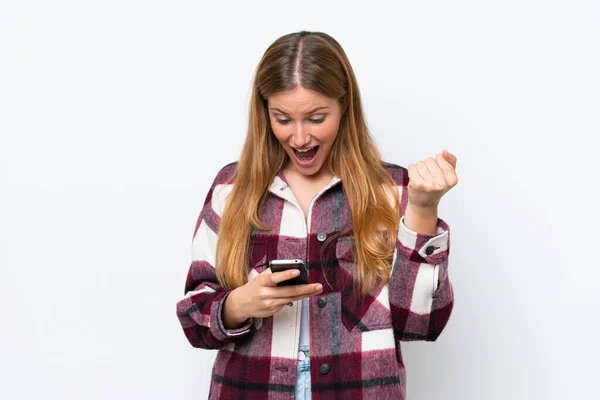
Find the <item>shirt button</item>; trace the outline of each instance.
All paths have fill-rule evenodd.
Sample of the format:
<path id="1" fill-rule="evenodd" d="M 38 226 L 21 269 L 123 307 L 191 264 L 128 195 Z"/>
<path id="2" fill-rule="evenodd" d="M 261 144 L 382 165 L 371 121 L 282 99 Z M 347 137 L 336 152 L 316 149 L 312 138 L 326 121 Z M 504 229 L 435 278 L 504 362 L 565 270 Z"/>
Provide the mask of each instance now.
<path id="1" fill-rule="evenodd" d="M 320 242 L 324 242 L 326 240 L 327 236 L 325 233 L 319 233 L 317 236 L 317 240 Z"/>
<path id="2" fill-rule="evenodd" d="M 431 255 L 435 250 L 437 248 L 438 248 L 440 247 L 428 246 L 425 251 L 427 255 Z"/>
<path id="3" fill-rule="evenodd" d="M 330 370 L 330 368 L 328 364 L 325 363 L 320 366 L 320 373 L 324 375 L 328 374 L 328 373 Z"/>
<path id="4" fill-rule="evenodd" d="M 317 305 L 321 308 L 325 307 L 325 306 L 327 303 L 327 301 L 325 297 L 319 297 L 317 300 Z"/>

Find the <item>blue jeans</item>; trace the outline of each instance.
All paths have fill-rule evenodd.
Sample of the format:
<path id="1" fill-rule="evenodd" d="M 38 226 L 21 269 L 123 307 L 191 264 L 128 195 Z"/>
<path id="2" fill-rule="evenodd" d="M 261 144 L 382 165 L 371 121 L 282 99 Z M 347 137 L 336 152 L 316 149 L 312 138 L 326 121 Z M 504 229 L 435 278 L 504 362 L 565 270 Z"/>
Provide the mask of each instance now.
<path id="1" fill-rule="evenodd" d="M 295 400 L 311 400 L 311 390 L 310 367 L 310 358 L 306 358 L 303 360 L 298 360 L 297 374 L 297 378 L 295 392 Z M 308 346 L 302 346 L 301 349 L 304 350 L 308 350 Z"/>

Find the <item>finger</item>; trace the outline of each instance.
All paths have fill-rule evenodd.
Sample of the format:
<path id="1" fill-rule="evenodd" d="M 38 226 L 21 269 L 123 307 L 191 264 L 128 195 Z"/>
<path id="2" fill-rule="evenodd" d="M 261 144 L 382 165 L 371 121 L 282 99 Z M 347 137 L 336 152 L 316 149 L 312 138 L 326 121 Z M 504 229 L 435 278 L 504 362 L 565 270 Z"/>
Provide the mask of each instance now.
<path id="1" fill-rule="evenodd" d="M 292 306 L 295 301 L 299 300 L 301 299 L 285 298 L 279 298 L 281 299 L 277 299 L 273 304 L 274 304 L 274 307 L 282 307 L 282 308 L 287 305 L 288 306 Z"/>
<path id="2" fill-rule="evenodd" d="M 441 153 L 443 153 L 444 157 L 453 167 L 454 168 L 456 168 L 457 159 L 455 155 L 446 150 L 445 150 Z"/>
<path id="3" fill-rule="evenodd" d="M 278 287 L 273 289 L 274 293 L 273 297 L 278 298 L 291 298 L 300 296 L 305 297 L 322 291 L 322 286 L 319 282 L 314 284 L 305 284 L 286 286 Z"/>
<path id="4" fill-rule="evenodd" d="M 433 189 L 434 185 L 434 179 L 426 164 L 422 161 L 418 161 L 416 165 L 420 175 L 422 176 L 423 180 L 423 187 L 427 189 Z"/>
<path id="5" fill-rule="evenodd" d="M 440 167 L 435 159 L 431 157 L 429 157 L 424 161 L 429 171 L 433 178 L 433 185 L 434 189 L 439 190 L 444 189 L 448 184 L 446 181 L 444 171 Z"/>
<path id="6" fill-rule="evenodd" d="M 283 298 L 279 298 L 275 300 L 274 304 L 278 306 L 283 304 L 284 305 L 289 305 L 294 302 L 295 302 L 318 294 L 322 292 L 321 291 L 314 293 L 310 293 L 302 295 L 295 296 L 293 297 Z"/>
<path id="7" fill-rule="evenodd" d="M 303 299 L 303 298 L 307 298 L 312 296 L 320 294 L 323 291 L 318 291 L 320 292 L 311 293 L 303 295 L 299 295 L 294 297 L 291 297 L 286 300 L 289 302 L 291 302 Z"/>
<path id="8" fill-rule="evenodd" d="M 410 164 L 408 167 L 409 179 L 409 185 L 420 187 L 418 186 L 423 186 L 424 182 L 423 178 L 418 171 L 416 166 L 414 164 Z"/>
<path id="9" fill-rule="evenodd" d="M 280 282 L 293 278 L 299 275 L 300 271 L 295 268 L 286 271 L 274 272 L 269 275 L 265 275 L 265 285 L 270 286 L 276 286 Z"/>
<path id="10" fill-rule="evenodd" d="M 278 312 L 290 302 L 283 302 L 283 301 L 279 299 L 277 300 L 272 302 L 271 305 L 263 310 L 267 313 L 263 316 L 271 316 L 277 313 Z"/>
<path id="11" fill-rule="evenodd" d="M 440 154 L 436 155 L 436 160 L 437 160 L 444 173 L 445 180 L 450 186 L 454 186 L 457 182 L 458 179 L 456 173 L 454 166 L 449 162 Z"/>

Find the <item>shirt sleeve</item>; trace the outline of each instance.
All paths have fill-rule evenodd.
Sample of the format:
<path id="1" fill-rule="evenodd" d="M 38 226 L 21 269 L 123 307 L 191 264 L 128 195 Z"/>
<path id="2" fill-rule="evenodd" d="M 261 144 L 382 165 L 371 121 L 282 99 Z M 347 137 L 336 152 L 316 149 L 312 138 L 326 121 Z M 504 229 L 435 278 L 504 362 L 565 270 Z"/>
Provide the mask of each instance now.
<path id="1" fill-rule="evenodd" d="M 453 309 L 454 297 L 452 285 L 449 279 L 448 268 L 448 262 L 450 247 L 450 229 L 448 224 L 439 217 L 435 234 L 423 234 L 412 231 L 404 223 L 404 216 L 401 216 L 392 266 L 392 274 L 389 286 L 389 296 L 394 332 L 397 340 L 410 341 L 422 340 L 429 341 L 435 341 L 439 336 L 446 325 Z M 442 270 L 442 275 L 438 282 L 440 266 Z"/>
<path id="2" fill-rule="evenodd" d="M 207 195 L 202 209 L 198 218 L 192 240 L 191 263 L 187 275 L 183 297 L 176 303 L 176 312 L 186 337 L 192 346 L 201 348 L 218 349 L 229 343 L 243 338 L 255 331 L 255 319 L 249 318 L 241 327 L 234 329 L 227 329 L 224 324 L 222 316 L 224 303 L 232 289 L 226 290 L 219 284 L 215 269 L 215 259 L 220 219 L 224 205 L 224 198 L 232 186 L 224 184 L 228 175 L 226 166 L 217 175 Z"/>

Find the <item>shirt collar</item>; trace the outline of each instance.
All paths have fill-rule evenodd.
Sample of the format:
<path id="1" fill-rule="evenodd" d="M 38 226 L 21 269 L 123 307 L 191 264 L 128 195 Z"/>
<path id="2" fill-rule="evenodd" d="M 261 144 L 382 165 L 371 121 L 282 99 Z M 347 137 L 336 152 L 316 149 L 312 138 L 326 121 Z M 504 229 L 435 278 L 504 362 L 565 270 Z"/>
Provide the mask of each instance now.
<path id="1" fill-rule="evenodd" d="M 268 189 L 269 191 L 277 196 L 290 201 L 295 202 L 295 197 L 293 193 L 289 187 L 289 183 L 285 177 L 283 173 L 283 167 L 277 173 Z M 342 180 L 335 175 L 334 175 L 325 190 L 326 190 L 334 186 Z"/>

